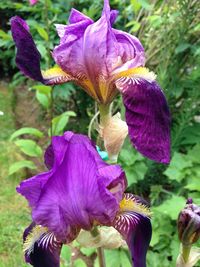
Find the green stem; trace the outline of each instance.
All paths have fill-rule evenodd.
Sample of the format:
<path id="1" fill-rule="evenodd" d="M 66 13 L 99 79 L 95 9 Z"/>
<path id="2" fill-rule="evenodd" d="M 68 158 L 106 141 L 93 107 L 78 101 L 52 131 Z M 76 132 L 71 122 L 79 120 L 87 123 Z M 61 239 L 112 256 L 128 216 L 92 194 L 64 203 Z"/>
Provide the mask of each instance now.
<path id="1" fill-rule="evenodd" d="M 99 267 L 106 267 L 105 259 L 104 252 L 103 248 L 99 247 L 101 248 L 97 248 L 97 253 L 99 261 Z"/>
<path id="2" fill-rule="evenodd" d="M 46 31 L 48 36 L 48 40 L 46 44 L 47 44 L 48 57 L 47 58 L 47 68 L 51 67 L 50 66 L 50 44 L 49 40 L 50 26 L 48 14 L 49 10 L 48 0 L 45 0 L 44 9 L 44 20 Z"/>
<path id="3" fill-rule="evenodd" d="M 191 247 L 192 246 L 186 246 L 182 245 L 182 255 L 185 262 L 186 263 L 187 263 L 189 258 Z"/>
<path id="4" fill-rule="evenodd" d="M 49 5 L 48 0 L 45 0 L 44 5 L 44 15 L 43 19 L 45 24 L 45 28 L 47 33 L 48 39 L 46 43 L 46 45 L 48 53 L 46 64 L 48 70 L 50 67 L 50 43 L 49 39 L 50 35 L 50 29 L 49 14 Z M 54 110 L 54 103 L 53 92 L 53 88 L 52 86 L 51 94 L 50 99 L 51 97 L 51 105 L 49 110 L 50 124 L 50 132 L 51 138 L 53 135 L 53 127 L 52 123 Z"/>
<path id="5" fill-rule="evenodd" d="M 99 104 L 100 120 L 100 125 L 104 126 L 109 118 L 111 117 L 111 111 L 110 104 L 106 105 L 102 104 Z"/>

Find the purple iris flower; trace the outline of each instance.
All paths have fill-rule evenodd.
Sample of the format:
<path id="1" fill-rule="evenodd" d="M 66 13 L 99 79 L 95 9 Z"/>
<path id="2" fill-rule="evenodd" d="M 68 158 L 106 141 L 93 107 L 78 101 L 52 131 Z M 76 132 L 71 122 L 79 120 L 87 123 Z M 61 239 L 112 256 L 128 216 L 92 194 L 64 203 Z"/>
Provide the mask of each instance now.
<path id="1" fill-rule="evenodd" d="M 128 132 L 133 145 L 137 150 L 145 156 L 153 160 L 163 163 L 169 163 L 170 159 L 170 116 L 168 106 L 164 94 L 155 80 L 156 76 L 146 68 L 144 67 L 145 61 L 144 50 L 139 40 L 135 37 L 125 32 L 111 28 L 118 14 L 117 10 L 110 10 L 109 1 L 104 0 L 104 7 L 101 18 L 96 22 L 73 8 L 69 18 L 69 25 L 56 25 L 57 31 L 60 38 L 60 44 L 54 48 L 52 55 L 57 65 L 58 66 L 46 71 L 40 71 L 40 55 L 33 40 L 28 27 L 25 21 L 18 17 L 11 18 L 11 27 L 13 38 L 17 47 L 16 63 L 20 70 L 27 76 L 33 79 L 49 85 L 58 84 L 72 81 L 83 88 L 91 97 L 101 105 L 106 106 L 110 104 L 118 93 L 122 94 L 124 104 L 126 111 L 125 117 L 128 128 Z"/>
<path id="2" fill-rule="evenodd" d="M 119 165 L 109 165 L 102 160 L 97 151 L 95 146 L 88 137 L 70 132 L 66 132 L 63 136 L 57 136 L 52 138 L 52 143 L 48 148 L 45 154 L 45 163 L 48 167 L 49 171 L 42 173 L 22 182 L 16 190 L 27 199 L 32 210 L 33 223 L 25 230 L 24 237 L 24 248 L 26 261 L 37 267 L 59 267 L 59 258 L 62 245 L 72 242 L 77 236 L 81 229 L 91 231 L 93 227 L 110 226 L 115 227 L 126 241 L 130 249 L 134 267 L 146 267 L 146 254 L 151 237 L 151 232 L 150 211 L 142 202 L 140 198 L 130 194 L 124 194 L 127 184 L 125 174 Z"/>

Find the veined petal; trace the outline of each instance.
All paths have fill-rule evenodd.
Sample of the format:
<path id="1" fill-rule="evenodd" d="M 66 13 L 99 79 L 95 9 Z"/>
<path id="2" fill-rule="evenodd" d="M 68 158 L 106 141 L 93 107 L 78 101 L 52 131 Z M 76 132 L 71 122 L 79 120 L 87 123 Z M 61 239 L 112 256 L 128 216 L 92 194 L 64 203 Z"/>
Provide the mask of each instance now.
<path id="1" fill-rule="evenodd" d="M 122 94 L 124 103 L 126 110 L 126 121 L 128 126 L 129 134 L 132 143 L 137 150 L 145 156 L 153 160 L 163 163 L 169 163 L 170 159 L 170 115 L 166 99 L 162 91 L 159 86 L 155 81 L 155 75 L 144 68 L 136 68 L 136 69 L 125 71 L 118 74 L 123 76 L 116 81 L 116 86 Z"/>
<path id="2" fill-rule="evenodd" d="M 13 38 L 15 42 L 17 48 L 16 63 L 21 72 L 25 75 L 33 79 L 48 85 L 52 85 L 64 83 L 73 80 L 77 80 L 71 76 L 63 71 L 60 67 L 56 66 L 46 71 L 41 71 L 40 64 L 41 56 L 37 48 L 29 31 L 29 28 L 26 22 L 19 17 L 17 15 L 11 19 L 11 29 Z"/>
<path id="3" fill-rule="evenodd" d="M 93 143 L 85 136 L 66 132 L 64 137 L 53 137 L 52 148 L 48 151 L 47 165 L 51 168 L 49 172 L 40 174 L 21 183 L 17 191 L 27 198 L 32 209 L 32 213 L 33 219 L 37 224 L 45 226 L 51 231 L 55 233 L 56 237 L 65 242 L 67 237 L 73 232 L 77 233 L 80 228 L 87 230 L 92 228 L 94 223 L 106 225 L 110 225 L 114 219 L 119 208 L 119 202 L 121 201 L 126 184 L 126 179 L 123 170 L 117 165 L 110 166 L 103 161 L 99 155 Z"/>
<path id="4" fill-rule="evenodd" d="M 88 21 L 89 24 L 93 23 L 93 20 L 79 11 L 73 8 L 72 7 L 69 17 L 69 23 L 72 24 L 77 23 L 81 21 Z"/>
<path id="5" fill-rule="evenodd" d="M 131 253 L 133 265 L 135 267 L 146 267 L 146 255 L 149 245 L 151 238 L 152 230 L 151 223 L 149 217 L 150 213 L 148 209 L 144 205 L 139 202 L 137 198 L 130 194 L 125 194 L 124 198 L 121 203 L 120 207 L 120 211 L 115 220 L 113 226 L 119 231 L 126 241 L 129 247 Z"/>
<path id="6" fill-rule="evenodd" d="M 66 72 L 70 74 L 75 77 L 85 77 L 86 74 L 83 59 L 83 51 L 82 46 L 84 33 L 87 27 L 93 23 L 91 19 L 87 17 L 80 12 L 74 9 L 72 9 L 69 20 L 71 24 L 69 25 L 61 25 L 57 24 L 56 26 L 58 34 L 60 37 L 60 45 L 56 46 L 53 52 L 53 56 L 56 63 Z"/>
<path id="7" fill-rule="evenodd" d="M 40 68 L 40 62 L 41 56 L 38 50 L 37 49 L 32 37 L 29 31 L 29 28 L 25 21 L 20 18 L 21 17 L 16 16 L 11 19 L 11 32 L 17 48 L 16 63 L 21 72 L 25 75 L 35 80 L 39 81 L 43 83 L 43 79 Z"/>
<path id="8" fill-rule="evenodd" d="M 37 225 L 33 223 L 25 230 L 23 238 L 24 240 L 24 247 L 25 259 L 27 263 L 29 263 L 35 267 L 59 267 L 60 265 L 60 254 L 62 246 L 62 242 L 58 241 L 53 233 L 48 231 L 48 229 L 41 226 Z"/>
<path id="9" fill-rule="evenodd" d="M 104 1 L 104 7 L 102 15 L 100 19 L 96 22 L 87 27 L 84 35 L 83 50 L 84 57 L 84 61 L 88 76 L 94 85 L 94 86 L 98 88 L 98 81 L 99 77 L 103 76 L 104 77 L 108 77 L 110 72 L 113 70 L 113 66 L 117 65 L 118 59 L 118 51 L 117 42 L 114 34 L 113 34 L 110 21 L 111 15 L 109 4 L 107 1 Z M 90 53 L 87 52 L 90 51 Z"/>
<path id="10" fill-rule="evenodd" d="M 135 68 L 139 67 L 144 66 L 145 62 L 145 56 L 144 49 L 138 38 L 132 35 L 122 31 L 114 29 L 112 29 L 113 32 L 116 38 L 118 43 L 119 55 L 121 60 L 121 64 L 115 69 L 114 68 L 113 74 L 116 73 L 127 70 L 131 68 Z"/>

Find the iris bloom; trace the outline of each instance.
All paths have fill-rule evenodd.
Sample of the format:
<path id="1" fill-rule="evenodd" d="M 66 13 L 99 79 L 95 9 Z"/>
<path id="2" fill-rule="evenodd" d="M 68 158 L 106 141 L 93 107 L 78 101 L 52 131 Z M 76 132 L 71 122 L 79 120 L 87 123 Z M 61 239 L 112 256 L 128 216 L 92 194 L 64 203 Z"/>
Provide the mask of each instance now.
<path id="1" fill-rule="evenodd" d="M 131 252 L 134 267 L 146 267 L 146 254 L 151 237 L 151 223 L 149 218 L 150 214 L 149 210 L 141 201 L 138 197 L 130 194 L 124 194 L 127 184 L 125 174 L 119 165 L 109 165 L 102 160 L 97 151 L 93 143 L 85 136 L 67 132 L 62 136 L 53 137 L 52 142 L 45 154 L 45 162 L 49 169 L 49 171 L 42 173 L 22 182 L 16 190 L 27 199 L 32 210 L 32 217 L 34 222 L 25 230 L 24 237 L 24 246 L 26 261 L 37 267 L 58 267 L 60 251 L 63 244 L 72 242 L 78 235 L 81 229 L 88 231 L 92 231 L 94 227 L 111 226 L 115 228 L 122 236 L 126 240 Z"/>
<path id="2" fill-rule="evenodd" d="M 155 74 L 144 67 L 145 61 L 144 50 L 139 40 L 135 37 L 125 32 L 112 28 L 113 23 L 116 19 L 118 12 L 115 10 L 110 11 L 109 0 L 104 0 L 104 7 L 101 18 L 96 22 L 73 8 L 69 18 L 69 25 L 56 25 L 57 31 L 60 38 L 60 44 L 54 48 L 52 54 L 57 66 L 47 71 L 40 71 L 40 55 L 29 31 L 28 25 L 20 17 L 15 17 L 11 19 L 11 28 L 14 40 L 17 47 L 17 52 L 16 61 L 19 68 L 25 75 L 33 79 L 48 85 L 63 83 L 72 81 L 83 88 L 94 100 L 98 102 L 100 109 L 103 113 L 118 93 L 122 94 L 123 101 L 126 111 L 126 122 L 128 126 L 128 133 L 135 148 L 144 155 L 153 160 L 164 163 L 169 163 L 170 159 L 170 135 L 169 131 L 170 117 L 166 100 L 164 94 L 155 80 Z"/>

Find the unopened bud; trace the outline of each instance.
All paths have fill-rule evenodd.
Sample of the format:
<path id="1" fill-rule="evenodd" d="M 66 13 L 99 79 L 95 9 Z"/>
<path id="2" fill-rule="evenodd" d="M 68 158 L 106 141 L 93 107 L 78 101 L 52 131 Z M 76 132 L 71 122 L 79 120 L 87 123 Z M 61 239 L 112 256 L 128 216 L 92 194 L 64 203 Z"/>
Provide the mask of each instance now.
<path id="1" fill-rule="evenodd" d="M 120 113 L 118 113 L 113 116 L 108 118 L 106 122 L 104 122 L 104 125 L 100 125 L 100 127 L 99 132 L 101 137 L 104 141 L 104 145 L 107 152 L 108 152 L 109 158 L 109 159 L 113 161 L 117 161 L 117 158 L 125 139 L 128 133 L 128 127 L 126 123 L 127 122 L 122 121 L 121 118 Z"/>
<path id="2" fill-rule="evenodd" d="M 125 247 L 126 245 L 125 241 L 124 241 L 119 233 L 115 228 L 111 227 L 104 227 L 104 226 L 98 228 L 98 235 L 94 236 L 91 232 L 83 230 L 81 231 L 76 240 L 81 246 L 86 247 L 91 247 L 96 248 L 101 247 L 107 249 L 113 249 L 118 248 L 122 246 Z"/>
<path id="3" fill-rule="evenodd" d="M 186 246 L 190 246 L 195 243 L 199 239 L 200 235 L 200 207 L 194 204 L 193 203 L 192 199 L 188 199 L 188 200 L 185 207 L 180 213 L 178 219 L 178 230 L 179 238 L 183 245 Z"/>

